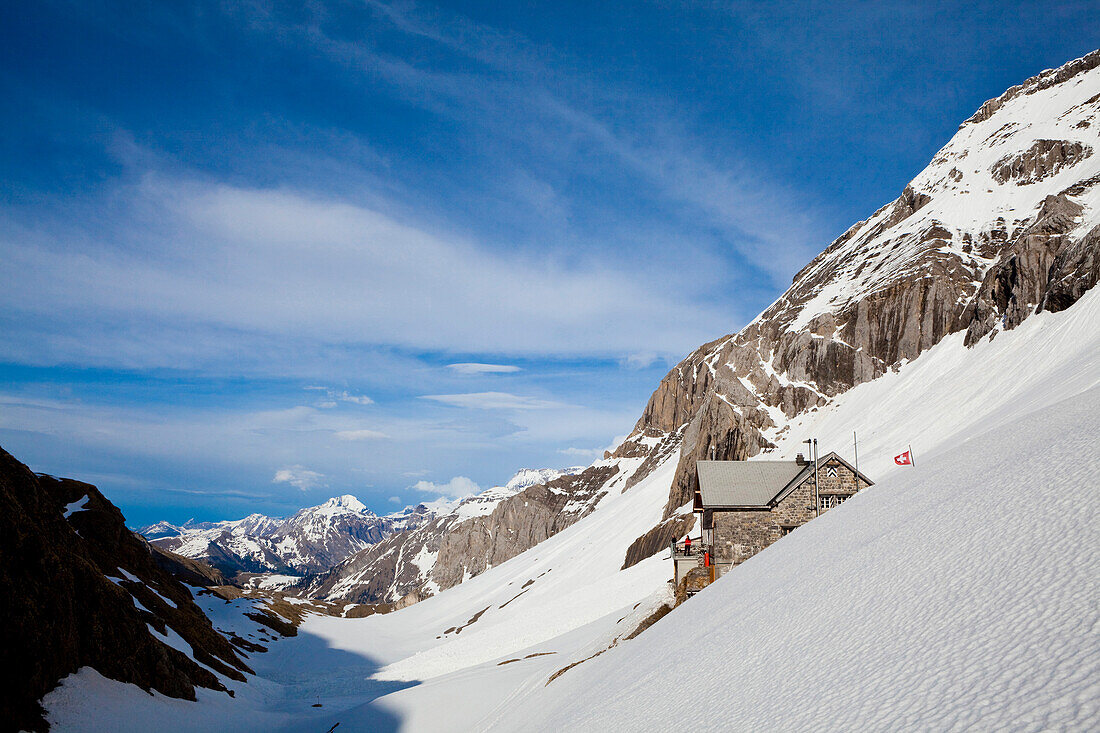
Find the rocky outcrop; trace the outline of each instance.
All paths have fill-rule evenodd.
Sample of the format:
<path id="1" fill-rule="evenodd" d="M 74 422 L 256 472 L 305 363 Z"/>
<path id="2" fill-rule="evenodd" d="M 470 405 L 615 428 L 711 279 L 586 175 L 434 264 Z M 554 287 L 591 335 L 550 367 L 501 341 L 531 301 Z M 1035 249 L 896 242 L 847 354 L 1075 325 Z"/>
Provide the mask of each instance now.
<path id="1" fill-rule="evenodd" d="M 195 686 L 226 691 L 212 670 L 229 679 L 243 681 L 248 668 L 229 642 L 215 631 L 186 588 L 160 567 L 148 547 L 126 528 L 121 513 L 92 486 L 76 481 L 37 475 L 0 448 L 0 585 L 0 615 L 4 620 L 0 634 L 0 652 L 9 675 L 0 690 L 0 719 L 13 729 L 46 730 L 38 700 L 68 674 L 89 665 L 108 678 L 127 682 L 177 698 L 195 700 Z M 193 647 L 193 659 L 164 643 L 169 628 Z"/>
<path id="2" fill-rule="evenodd" d="M 1049 271 L 1047 286 L 1037 310 L 1056 312 L 1064 310 L 1072 305 L 1100 281 L 1100 225 L 1097 225 L 1078 241 L 1067 244 L 1055 258 Z"/>
<path id="3" fill-rule="evenodd" d="M 515 497 L 501 503 L 488 517 L 476 518 L 458 525 L 443 535 L 437 560 L 430 575 L 442 590 L 457 585 L 466 577 L 479 575 L 487 569 L 500 564 L 556 534 L 589 513 L 595 506 L 605 485 L 619 471 L 616 465 L 596 465 L 578 474 L 531 487 Z"/>
<path id="4" fill-rule="evenodd" d="M 672 516 L 634 541 L 628 549 L 621 569 L 626 569 L 669 547 L 671 543 L 688 534 L 694 527 L 696 520 L 695 514 Z"/>
<path id="5" fill-rule="evenodd" d="M 966 342 L 970 346 L 994 330 L 1012 330 L 1047 300 L 1052 282 L 1075 283 L 1065 294 L 1077 292 L 1078 299 L 1089 286 L 1089 262 L 1095 262 L 1096 240 L 1088 235 L 1076 240 L 1067 235 L 1076 228 L 1084 208 L 1062 193 L 1045 198 L 1034 220 L 1001 252 L 997 261 L 986 273 L 978 293 L 966 311 L 969 320 Z M 1067 249 L 1073 250 L 1060 260 L 1059 268 L 1054 264 Z M 1055 294 L 1055 301 L 1069 299 Z"/>
<path id="6" fill-rule="evenodd" d="M 1031 184 L 1056 173 L 1064 167 L 1071 166 L 1091 155 L 1093 151 L 1091 147 L 1080 142 L 1042 139 L 1037 141 L 1026 151 L 1005 156 L 996 163 L 991 171 L 993 177 L 999 184 L 1011 181 L 1017 185 Z"/>

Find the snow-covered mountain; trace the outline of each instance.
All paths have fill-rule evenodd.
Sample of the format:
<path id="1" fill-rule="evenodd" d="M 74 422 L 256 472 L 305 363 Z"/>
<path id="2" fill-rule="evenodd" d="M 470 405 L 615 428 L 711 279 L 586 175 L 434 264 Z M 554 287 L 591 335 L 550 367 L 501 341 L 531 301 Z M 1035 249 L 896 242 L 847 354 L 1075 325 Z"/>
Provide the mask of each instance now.
<path id="1" fill-rule="evenodd" d="M 790 429 L 789 422 L 859 384 L 881 377 L 925 352 L 951 334 L 965 331 L 967 346 L 1016 327 L 1035 311 L 1063 311 L 1100 278 L 1100 153 L 1100 71 L 1100 51 L 1043 73 L 983 104 L 897 199 L 847 230 L 795 276 L 791 287 L 746 328 L 701 347 L 672 370 L 658 386 L 631 435 L 604 461 L 556 486 L 553 498 L 532 490 L 503 504 L 488 496 L 483 507 L 474 502 L 425 526 L 419 536 L 393 538 L 358 555 L 309 587 L 324 598 L 389 603 L 413 592 L 418 599 L 458 583 L 536 544 L 586 514 L 611 479 L 596 472 L 629 470 L 631 484 L 642 479 L 673 450 L 680 448 L 680 460 L 661 521 L 639 536 L 623 558 L 627 565 L 644 559 L 693 527 L 694 517 L 684 512 L 695 462 L 701 458 L 742 459 L 775 449 Z M 526 540 L 512 540 L 526 529 Z"/>
<path id="2" fill-rule="evenodd" d="M 391 515 L 377 516 L 351 494 L 332 498 L 321 505 L 302 509 L 288 519 L 276 519 L 255 513 L 239 520 L 207 523 L 187 523 L 179 527 L 162 522 L 140 529 L 141 533 L 152 543 L 182 556 L 206 562 L 229 576 L 242 572 L 304 575 L 327 570 L 351 555 L 397 532 L 412 528 L 429 519 L 430 511 L 411 508 Z"/>
<path id="3" fill-rule="evenodd" d="M 45 731 L 48 727 L 37 701 L 62 678 L 85 667 L 165 697 L 194 699 L 196 687 L 224 696 L 229 686 L 243 684 L 251 670 L 234 641 L 216 633 L 204 612 L 193 601 L 191 593 L 174 575 L 198 576 L 177 559 L 155 551 L 125 527 L 123 514 L 93 486 L 74 480 L 36 474 L 0 448 L 0 581 L 4 588 L 0 601 L 4 630 L 0 635 L 0 656 L 8 670 L 0 694 L 0 719 L 5 730 Z"/>
<path id="4" fill-rule="evenodd" d="M 690 498 L 689 481 L 698 458 L 741 459 L 772 449 L 788 433 L 791 419 L 823 405 L 854 386 L 875 379 L 918 357 L 950 334 L 965 332 L 967 346 L 1016 327 L 1034 312 L 1065 310 L 1098 281 L 1100 268 L 1100 51 L 1030 79 L 982 105 L 897 199 L 847 230 L 795 276 L 791 287 L 746 328 L 701 347 L 668 373 L 650 400 L 630 439 L 615 455 L 637 450 L 632 443 L 646 437 L 684 436 L 680 462 L 665 510 L 665 522 L 640 539 L 631 556 L 635 561 L 666 544 L 670 526 L 680 533 L 688 520 L 676 515 Z"/>
<path id="5" fill-rule="evenodd" d="M 270 573 L 299 576 L 328 574 L 333 568 L 361 551 L 404 532 L 418 529 L 438 518 L 447 517 L 449 524 L 491 514 L 497 505 L 520 492 L 564 476 L 579 473 L 584 466 L 564 469 L 520 469 L 505 485 L 491 488 L 479 494 L 457 499 L 441 499 L 408 507 L 400 511 L 381 516 L 376 515 L 352 495 L 333 497 L 321 505 L 302 509 L 288 519 L 278 519 L 255 513 L 239 520 L 215 522 L 188 522 L 180 526 L 161 522 L 139 529 L 140 533 L 157 546 L 185 557 L 205 562 L 231 577 L 241 573 Z M 315 579 L 311 587 L 318 587 L 321 582 Z M 396 601 L 400 595 L 384 599 Z M 343 601 L 345 596 L 332 596 Z"/>
<path id="6" fill-rule="evenodd" d="M 613 483 L 626 482 L 641 460 L 623 458 L 595 463 L 591 466 L 560 469 L 521 469 L 506 484 L 460 500 L 410 532 L 397 534 L 352 556 L 334 568 L 309 580 L 303 594 L 324 600 L 374 604 L 381 603 L 415 602 L 455 585 L 530 548 L 588 513 Z"/>
<path id="7" fill-rule="evenodd" d="M 1100 51 L 1029 80 L 981 106 L 897 200 L 851 228 L 797 275 L 790 289 L 751 324 L 692 353 L 661 382 L 629 439 L 586 470 L 504 496 L 486 512 L 460 519 L 461 505 L 419 529 L 382 541 L 338 567 L 313 589 L 329 597 L 385 599 L 435 594 L 397 612 L 358 618 L 310 616 L 294 637 L 248 659 L 264 684 L 237 686 L 235 699 L 201 692 L 198 705 L 157 698 L 89 672 L 71 676 L 43 701 L 51 720 L 68 729 L 139 729 L 153 718 L 166 730 L 372 729 L 449 730 L 643 729 L 675 725 L 746 729 L 1095 729 L 1100 726 L 1094 568 L 1097 558 L 1094 445 L 1100 434 L 1100 188 Z M 764 453 L 791 458 L 808 436 L 846 454 L 854 430 L 860 437 L 860 466 L 877 484 L 739 565 L 693 599 L 672 611 L 671 564 L 661 550 L 691 527 L 686 480 L 699 457 L 743 458 Z M 912 443 L 917 466 L 900 468 L 890 458 Z"/>

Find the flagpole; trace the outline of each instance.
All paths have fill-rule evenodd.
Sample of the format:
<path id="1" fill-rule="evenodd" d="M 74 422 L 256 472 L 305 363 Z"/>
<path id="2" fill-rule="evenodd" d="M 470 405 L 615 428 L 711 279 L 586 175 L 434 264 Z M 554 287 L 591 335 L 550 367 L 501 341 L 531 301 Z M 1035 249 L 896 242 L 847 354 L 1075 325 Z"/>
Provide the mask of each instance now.
<path id="1" fill-rule="evenodd" d="M 857 438 L 856 431 L 853 431 L 854 460 L 856 473 L 858 473 L 858 442 Z M 857 488 L 858 486 L 858 477 L 857 479 Z"/>
<path id="2" fill-rule="evenodd" d="M 912 451 L 911 444 L 908 445 L 910 459 L 912 466 L 915 467 L 915 459 L 914 455 Z"/>
<path id="3" fill-rule="evenodd" d="M 811 451 L 811 458 L 814 463 L 814 503 L 815 517 L 819 516 L 820 512 L 820 506 L 818 478 L 817 441 L 816 437 L 802 441 L 806 443 Z"/>

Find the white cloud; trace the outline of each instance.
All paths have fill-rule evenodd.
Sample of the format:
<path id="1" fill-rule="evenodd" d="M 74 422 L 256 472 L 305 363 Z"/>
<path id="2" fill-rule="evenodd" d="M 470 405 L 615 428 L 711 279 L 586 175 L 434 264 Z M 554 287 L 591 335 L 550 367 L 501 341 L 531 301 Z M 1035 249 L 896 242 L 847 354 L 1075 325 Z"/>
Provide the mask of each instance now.
<path id="1" fill-rule="evenodd" d="M 467 375 L 472 375 L 494 373 L 512 373 L 522 371 L 519 367 L 511 365 L 492 364 L 482 363 L 456 363 L 448 365 L 448 368 L 460 374 Z"/>
<path id="2" fill-rule="evenodd" d="M 346 390 L 337 391 L 327 387 L 314 385 L 310 385 L 302 388 L 311 391 L 324 391 L 327 397 L 316 405 L 329 410 L 338 406 L 337 401 L 361 405 L 370 405 L 374 403 L 374 400 L 365 395 L 351 393 Z"/>
<path id="3" fill-rule="evenodd" d="M 480 409 L 531 410 L 567 407 L 562 403 L 502 392 L 491 392 L 455 394 L 425 395 L 421 398 L 431 400 L 458 407 Z"/>
<path id="4" fill-rule="evenodd" d="M 341 401 L 362 405 L 368 405 L 373 404 L 374 401 L 369 397 L 365 395 L 360 395 L 352 394 L 346 391 L 343 391 L 335 396 Z"/>
<path id="5" fill-rule="evenodd" d="M 401 502 L 401 498 L 399 496 L 393 495 L 395 496 L 389 496 L 388 501 L 392 503 L 399 503 Z"/>
<path id="6" fill-rule="evenodd" d="M 558 453 L 569 456 L 584 458 L 595 458 L 602 457 L 605 449 L 599 448 L 592 448 L 588 449 L 575 447 L 571 447 L 563 449 L 559 449 Z"/>
<path id="7" fill-rule="evenodd" d="M 277 470 L 273 478 L 273 483 L 288 483 L 301 491 L 305 491 L 325 486 L 322 480 L 325 475 L 305 468 L 300 465 L 294 465 Z"/>
<path id="8" fill-rule="evenodd" d="M 622 362 L 627 368 L 639 370 L 649 367 L 660 359 L 660 355 L 655 352 L 649 351 L 629 354 Z"/>
<path id="9" fill-rule="evenodd" d="M 450 498 L 460 498 L 482 492 L 480 486 L 467 477 L 455 476 L 449 482 L 440 484 L 422 479 L 412 486 L 413 490 L 435 494 Z"/>
<path id="10" fill-rule="evenodd" d="M 380 439 L 384 439 L 390 437 L 383 432 L 366 429 L 357 429 L 355 430 L 348 430 L 338 431 L 335 433 L 336 437 L 342 440 L 349 441 Z"/>
<path id="11" fill-rule="evenodd" d="M 716 304 L 698 304 L 690 287 L 666 287 L 637 266 L 611 257 L 574 266 L 519 251 L 500 250 L 396 220 L 381 209 L 292 190 L 249 189 L 147 175 L 141 184 L 112 191 L 110 195 L 127 214 L 114 232 L 92 231 L 79 222 L 47 222 L 32 227 L 8 226 L 0 242 L 8 267 L 22 275 L 0 291 L 0 310 L 24 314 L 19 331 L 0 336 L 0 357 L 22 362 L 191 367 L 236 361 L 236 353 L 261 351 L 284 372 L 302 358 L 325 359 L 325 344 L 512 354 L 621 354 L 645 344 L 656 350 L 683 353 L 728 328 L 729 316 Z M 337 392 L 331 398 L 368 405 L 366 395 Z M 689 310 L 694 314 L 688 329 L 679 314 Z M 129 324 L 124 334 L 116 333 L 119 320 Z M 143 212 L 162 212 L 152 222 Z M 500 287 L 499 283 L 522 283 L 522 287 Z"/>

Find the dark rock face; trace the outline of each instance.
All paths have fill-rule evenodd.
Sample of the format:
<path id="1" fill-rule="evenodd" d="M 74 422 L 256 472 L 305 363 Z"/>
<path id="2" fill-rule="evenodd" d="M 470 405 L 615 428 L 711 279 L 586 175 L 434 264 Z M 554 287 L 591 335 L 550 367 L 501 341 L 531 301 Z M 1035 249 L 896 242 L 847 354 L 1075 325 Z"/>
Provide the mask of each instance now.
<path id="1" fill-rule="evenodd" d="M 1092 154 L 1092 148 L 1082 143 L 1073 141 L 1047 140 L 1037 140 L 1027 151 L 1007 156 L 997 162 L 991 172 L 994 179 L 1000 183 L 1011 181 L 1018 185 L 1024 185 L 1036 182 L 1056 173 L 1063 168 L 1074 165 Z"/>
<path id="2" fill-rule="evenodd" d="M 1008 331 L 1015 328 L 1044 302 L 1064 303 L 1076 292 L 1073 302 L 1095 283 L 1097 241 L 1092 231 L 1077 241 L 1067 236 L 1075 227 L 1084 208 L 1063 194 L 1046 198 L 1033 222 L 1022 230 L 1012 243 L 1001 252 L 997 262 L 987 272 L 977 295 L 965 314 L 970 316 L 966 341 L 970 346 L 998 327 Z M 1051 300 L 1048 294 L 1053 283 L 1062 283 Z"/>
<path id="3" fill-rule="evenodd" d="M 0 719 L 14 729 L 47 730 L 38 701 L 63 678 L 83 666 L 91 666 L 105 676 L 174 697 L 194 700 L 194 686 L 226 690 L 211 671 L 158 640 L 149 625 L 163 632 L 168 625 L 194 647 L 196 660 L 232 679 L 243 681 L 248 668 L 227 641 L 216 633 L 184 587 L 159 566 L 146 545 L 126 529 L 121 513 L 90 484 L 36 475 L 9 454 L 0 449 L 0 580 L 5 593 L 0 594 L 0 615 L 4 620 L 0 638 L 0 654 L 11 673 L 0 694 Z M 83 501 L 82 505 L 65 519 L 64 510 Z M 148 611 L 137 609 L 134 598 Z M 139 579 L 130 581 L 123 570 Z M 112 583 L 108 576 L 122 579 Z"/>
<path id="4" fill-rule="evenodd" d="M 634 541 L 627 551 L 626 556 L 622 569 L 626 569 L 669 547 L 672 542 L 684 536 L 693 529 L 696 521 L 695 514 L 670 517 Z"/>
<path id="5" fill-rule="evenodd" d="M 1100 224 L 1080 240 L 1063 248 L 1055 258 L 1049 271 L 1047 287 L 1037 310 L 1056 312 L 1069 308 L 1100 280 Z"/>

